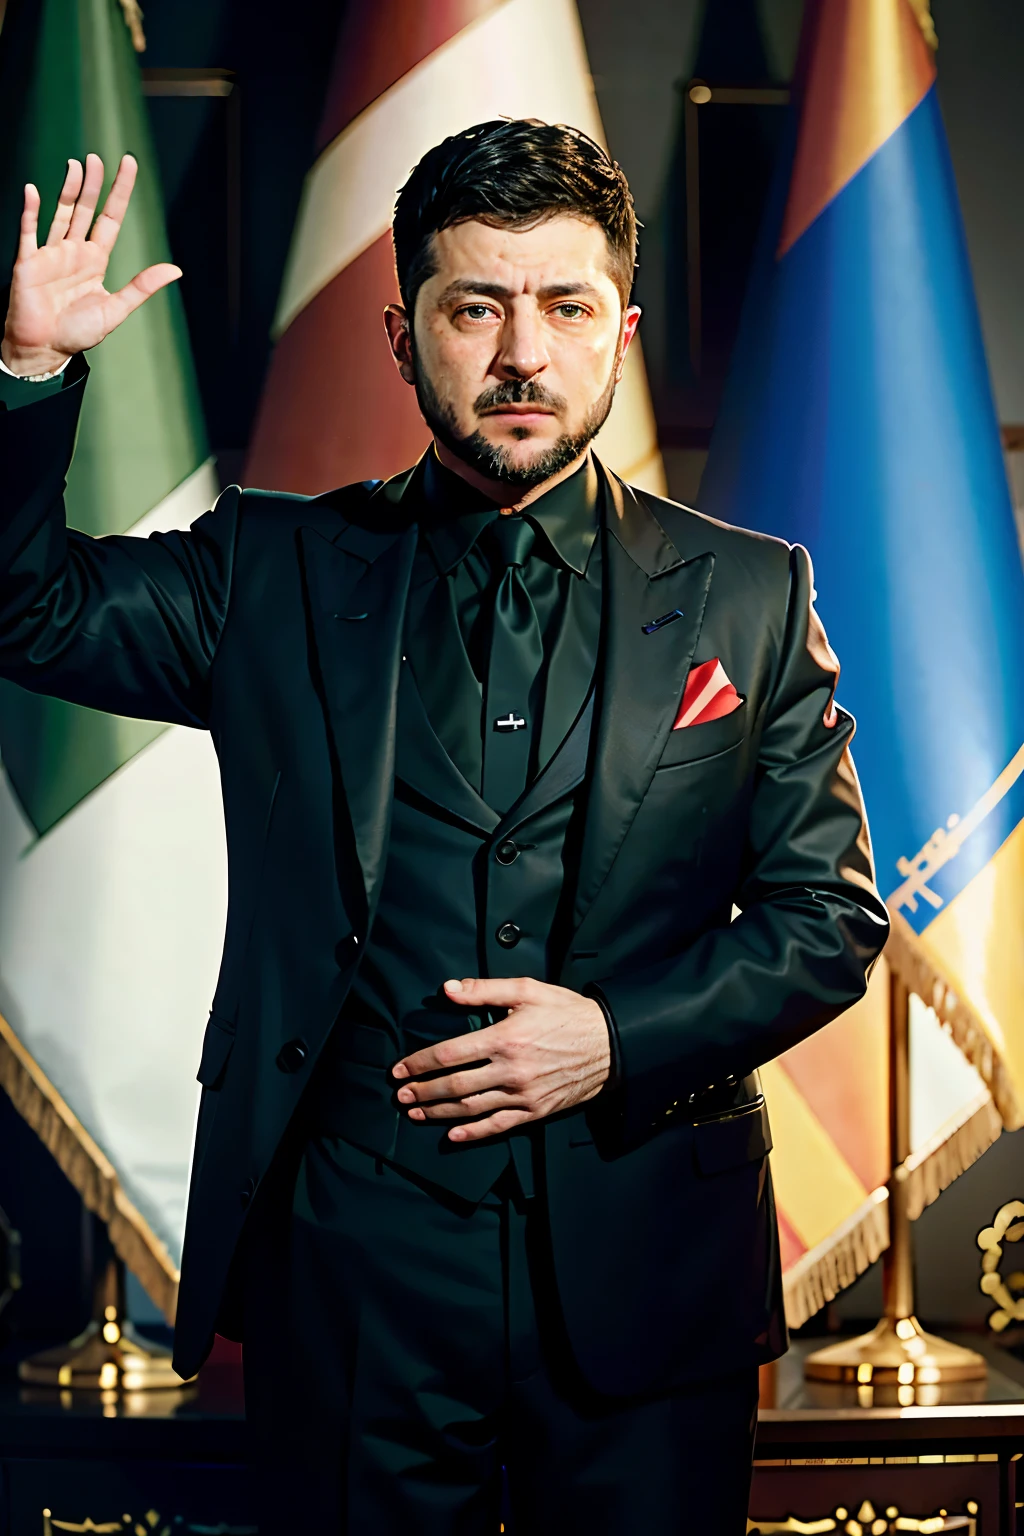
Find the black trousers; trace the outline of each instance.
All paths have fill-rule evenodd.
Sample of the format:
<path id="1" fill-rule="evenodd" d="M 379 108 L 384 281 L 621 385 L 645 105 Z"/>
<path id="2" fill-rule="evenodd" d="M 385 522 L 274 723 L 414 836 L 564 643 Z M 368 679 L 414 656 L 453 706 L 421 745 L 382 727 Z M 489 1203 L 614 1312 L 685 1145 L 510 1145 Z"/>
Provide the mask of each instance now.
<path id="1" fill-rule="evenodd" d="M 319 1137 L 306 1143 L 286 1180 L 285 1198 L 268 1198 L 254 1212 L 243 1257 L 245 1401 L 260 1492 L 261 1536 L 331 1533 L 336 1536 L 497 1536 L 503 1514 L 501 1466 L 506 1471 L 506 1532 L 532 1536 L 744 1536 L 757 1396 L 756 1370 L 658 1396 L 608 1399 L 582 1381 L 566 1345 L 551 1267 L 543 1196 L 524 1201 L 511 1169 L 476 1207 L 341 1139 Z M 608 1327 L 615 1328 L 615 1297 L 608 1297 Z"/>

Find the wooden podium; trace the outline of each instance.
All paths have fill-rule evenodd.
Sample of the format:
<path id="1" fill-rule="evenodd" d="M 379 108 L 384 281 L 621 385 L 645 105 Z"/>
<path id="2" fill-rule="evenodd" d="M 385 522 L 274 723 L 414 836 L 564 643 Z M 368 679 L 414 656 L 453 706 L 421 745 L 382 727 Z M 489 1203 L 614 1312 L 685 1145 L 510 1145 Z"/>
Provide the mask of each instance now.
<path id="1" fill-rule="evenodd" d="M 985 1381 L 951 1384 L 935 1406 L 899 1406 L 896 1388 L 875 1387 L 872 1407 L 859 1406 L 857 1386 L 835 1385 L 804 1379 L 804 1358 L 819 1341 L 799 1341 L 771 1371 L 762 1393 L 748 1531 L 770 1536 L 783 1532 L 886 1536 L 891 1532 L 962 1532 L 964 1536 L 1024 1536 L 1024 1360 L 974 1337 L 955 1341 L 982 1352 L 989 1367 Z"/>

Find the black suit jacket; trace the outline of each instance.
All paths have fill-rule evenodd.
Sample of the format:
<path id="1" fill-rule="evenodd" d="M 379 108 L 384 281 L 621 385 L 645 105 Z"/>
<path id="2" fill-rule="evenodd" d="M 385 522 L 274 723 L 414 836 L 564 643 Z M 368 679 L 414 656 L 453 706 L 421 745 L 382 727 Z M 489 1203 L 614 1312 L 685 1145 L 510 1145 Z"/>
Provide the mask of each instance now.
<path id="1" fill-rule="evenodd" d="M 561 984 L 600 995 L 616 1020 L 622 1059 L 622 1087 L 544 1122 L 544 1152 L 557 1280 L 572 1346 L 585 1376 L 607 1393 L 657 1389 L 774 1357 L 784 1346 L 765 1119 L 752 1072 L 856 1001 L 888 927 L 874 884 L 863 808 L 848 748 L 854 721 L 842 712 L 826 726 L 836 671 L 813 612 L 811 566 L 804 550 L 724 525 L 608 478 L 610 512 L 597 717 L 573 934 Z M 94 540 L 65 530 L 62 493 L 84 380 L 15 413 L 0 412 L 0 673 L 28 687 L 104 710 L 209 729 L 221 764 L 229 861 L 229 905 L 224 955 L 198 1076 L 203 1085 L 175 1338 L 178 1370 L 191 1375 L 208 1350 L 247 1207 L 266 1172 L 348 990 L 374 913 L 388 846 L 402 616 L 417 534 L 401 506 L 408 475 L 311 499 L 230 488 L 188 532 Z M 732 715 L 699 727 L 671 730 L 691 663 L 719 656 L 744 702 Z M 678 608 L 683 616 L 649 634 L 643 625 Z M 309 1049 L 299 1068 L 285 1051 L 300 1036 Z M 712 1083 L 718 1096 L 692 1107 L 689 1097 Z"/>

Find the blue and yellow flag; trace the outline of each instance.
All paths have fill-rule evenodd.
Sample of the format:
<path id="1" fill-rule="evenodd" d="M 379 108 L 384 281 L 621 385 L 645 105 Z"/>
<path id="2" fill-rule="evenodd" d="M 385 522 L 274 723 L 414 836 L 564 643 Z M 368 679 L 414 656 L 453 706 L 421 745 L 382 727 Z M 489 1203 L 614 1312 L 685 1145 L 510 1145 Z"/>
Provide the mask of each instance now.
<path id="1" fill-rule="evenodd" d="M 854 751 L 868 807 L 881 888 L 895 917 L 895 960 L 917 957 L 919 986 L 984 1079 L 1007 1127 L 1024 1124 L 1024 581 L 952 168 L 936 93 L 933 32 L 924 0 L 813 0 L 806 20 L 788 153 L 766 222 L 700 497 L 702 511 L 805 544 L 813 556 L 819 609 L 842 665 L 838 697 L 859 721 Z"/>

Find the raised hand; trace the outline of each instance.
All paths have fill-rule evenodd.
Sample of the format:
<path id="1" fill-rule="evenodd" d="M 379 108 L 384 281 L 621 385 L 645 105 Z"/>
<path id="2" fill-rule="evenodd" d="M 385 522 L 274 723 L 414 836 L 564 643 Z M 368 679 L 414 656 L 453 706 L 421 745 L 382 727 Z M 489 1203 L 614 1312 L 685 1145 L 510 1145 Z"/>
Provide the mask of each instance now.
<path id="1" fill-rule="evenodd" d="M 95 346 L 153 294 L 182 275 L 179 268 L 166 262 L 147 267 L 115 294 L 103 287 L 107 266 L 129 203 L 138 165 L 131 155 L 123 156 L 101 214 L 92 222 L 103 181 L 104 167 L 99 155 L 88 154 L 84 169 L 78 160 L 69 161 L 67 174 L 44 246 L 36 245 L 40 199 L 36 186 L 26 184 L 18 253 L 12 277 L 10 300 L 0 355 L 8 369 L 20 375 L 48 372 L 60 367 L 69 356 Z"/>

